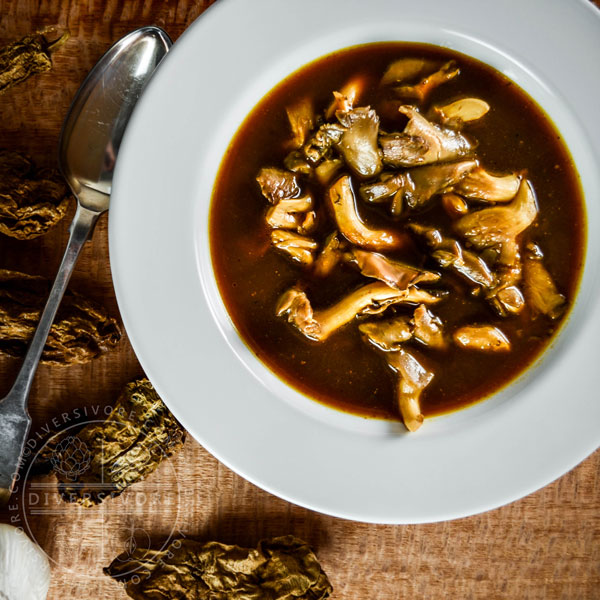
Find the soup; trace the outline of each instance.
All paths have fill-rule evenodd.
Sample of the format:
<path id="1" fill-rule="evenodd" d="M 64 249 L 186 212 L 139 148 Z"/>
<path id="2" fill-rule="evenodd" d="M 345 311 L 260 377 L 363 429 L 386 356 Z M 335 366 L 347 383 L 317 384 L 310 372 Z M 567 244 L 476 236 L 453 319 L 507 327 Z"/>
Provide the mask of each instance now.
<path id="1" fill-rule="evenodd" d="M 577 173 L 560 136 L 541 109 L 517 86 L 494 69 L 465 55 L 430 45 L 391 42 L 358 46 L 323 57 L 290 75 L 263 98 L 239 128 L 221 164 L 213 192 L 210 219 L 211 255 L 220 293 L 238 333 L 259 359 L 289 384 L 317 401 L 358 415 L 403 420 L 409 430 L 417 430 L 427 416 L 451 411 L 489 396 L 518 376 L 542 353 L 557 332 L 575 298 L 583 263 L 585 216 Z"/>

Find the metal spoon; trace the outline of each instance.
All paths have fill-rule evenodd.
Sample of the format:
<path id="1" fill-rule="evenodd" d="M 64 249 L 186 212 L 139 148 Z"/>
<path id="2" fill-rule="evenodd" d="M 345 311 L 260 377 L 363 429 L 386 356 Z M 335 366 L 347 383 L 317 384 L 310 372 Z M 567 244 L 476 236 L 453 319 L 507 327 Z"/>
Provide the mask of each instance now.
<path id="1" fill-rule="evenodd" d="M 27 408 L 27 401 L 35 372 L 51 326 L 68 283 L 75 263 L 84 244 L 91 236 L 98 217 L 108 209 L 115 163 L 126 126 L 135 105 L 145 85 L 172 44 L 167 34 L 158 27 L 143 27 L 127 35 L 113 45 L 92 69 L 76 94 L 64 122 L 59 143 L 59 163 L 61 170 L 77 200 L 77 210 L 70 227 L 70 237 L 52 289 L 20 370 L 12 388 L 6 397 L 0 401 L 0 506 L 7 502 L 13 490 L 31 421 Z"/>

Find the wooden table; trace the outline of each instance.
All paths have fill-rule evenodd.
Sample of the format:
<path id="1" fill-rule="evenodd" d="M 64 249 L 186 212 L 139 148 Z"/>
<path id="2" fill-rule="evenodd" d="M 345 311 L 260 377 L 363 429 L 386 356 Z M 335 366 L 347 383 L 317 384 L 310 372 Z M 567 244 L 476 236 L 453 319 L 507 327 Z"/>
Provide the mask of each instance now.
<path id="1" fill-rule="evenodd" d="M 376 526 L 345 521 L 298 508 L 257 488 L 224 467 L 191 438 L 181 453 L 146 480 L 117 499 L 90 510 L 59 502 L 51 478 L 42 479 L 19 496 L 25 502 L 0 513 L 0 521 L 23 524 L 54 561 L 49 600 L 92 597 L 98 600 L 126 598 L 121 587 L 100 572 L 133 538 L 141 545 L 162 540 L 177 530 L 187 536 L 252 546 L 262 537 L 292 533 L 308 541 L 315 548 L 340 600 L 431 598 L 562 598 L 569 599 L 600 598 L 600 452 L 595 453 L 571 472 L 549 486 L 517 502 L 488 513 L 451 522 L 416 526 Z M 55 57 L 53 72 L 35 77 L 0 97 L 0 146 L 29 152 L 41 165 L 53 165 L 61 121 L 80 82 L 111 42 L 136 27 L 153 23 L 163 26 L 174 39 L 212 2 L 184 0 L 145 1 L 54 0 L 0 0 L 0 43 L 52 24 L 70 28 L 72 38 Z M 59 424 L 86 407 L 90 415 L 113 402 L 123 384 L 143 374 L 127 339 L 123 339 L 119 350 L 85 366 L 39 369 L 30 402 L 34 422 L 31 439 L 48 424 Z M 0 267 L 54 277 L 66 240 L 71 213 L 57 228 L 41 239 L 21 242 L 0 236 Z M 117 316 L 107 251 L 107 222 L 103 216 L 91 243 L 84 249 L 71 285 L 105 304 Z M 0 394 L 8 390 L 19 365 L 19 360 L 0 359 Z"/>

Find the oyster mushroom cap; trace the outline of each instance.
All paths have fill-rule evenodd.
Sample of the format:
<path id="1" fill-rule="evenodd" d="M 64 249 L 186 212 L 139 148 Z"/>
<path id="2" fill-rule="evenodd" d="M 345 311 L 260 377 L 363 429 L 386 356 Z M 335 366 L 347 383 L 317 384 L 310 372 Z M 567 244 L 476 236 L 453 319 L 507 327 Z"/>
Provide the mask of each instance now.
<path id="1" fill-rule="evenodd" d="M 396 231 L 380 230 L 371 229 L 361 221 L 357 212 L 356 203 L 349 175 L 344 175 L 337 180 L 328 190 L 326 195 L 327 201 L 331 209 L 340 232 L 347 240 L 359 247 L 381 251 L 398 249 L 406 243 L 406 235 Z"/>
<path id="2" fill-rule="evenodd" d="M 410 340 L 413 335 L 408 316 L 401 316 L 390 319 L 364 322 L 359 325 L 359 329 L 365 340 L 382 351 L 388 352 L 400 349 L 402 343 Z"/>
<path id="3" fill-rule="evenodd" d="M 306 217 L 306 213 L 312 209 L 314 204 L 312 197 L 309 194 L 298 198 L 282 199 L 273 206 L 268 209 L 266 216 L 266 221 L 269 226 L 273 228 L 292 229 L 296 230 L 301 227 Z"/>
<path id="4" fill-rule="evenodd" d="M 436 63 L 432 60 L 421 58 L 404 57 L 392 62 L 387 68 L 381 80 L 382 85 L 397 83 L 415 78 L 427 72 L 431 72 L 435 69 Z"/>
<path id="5" fill-rule="evenodd" d="M 401 303 L 436 303 L 441 299 L 413 286 L 405 290 L 396 290 L 383 283 L 375 282 L 361 287 L 330 307 L 322 310 L 314 311 L 304 291 L 296 287 L 292 288 L 283 294 L 276 308 L 276 316 L 283 316 L 308 338 L 317 341 L 324 341 L 336 330 L 340 328 L 357 316 L 363 314 L 377 314 L 386 310 L 388 306 Z"/>
<path id="6" fill-rule="evenodd" d="M 403 349 L 386 354 L 389 366 L 398 374 L 397 393 L 398 406 L 405 425 L 409 431 L 413 432 L 420 428 L 424 420 L 420 405 L 420 395 L 433 379 L 434 374 L 428 370 L 410 353 Z"/>
<path id="7" fill-rule="evenodd" d="M 422 103 L 432 91 L 437 87 L 453 79 L 460 74 L 460 70 L 454 60 L 450 60 L 436 71 L 428 75 L 415 85 L 404 85 L 396 87 L 395 90 L 398 96 L 415 98 Z"/>
<path id="8" fill-rule="evenodd" d="M 487 352 L 502 352 L 509 351 L 511 347 L 509 339 L 506 336 L 499 328 L 489 325 L 473 325 L 461 327 L 453 333 L 453 338 L 456 344 L 463 348 Z"/>
<path id="9" fill-rule="evenodd" d="M 39 546 L 29 539 L 22 530 L 7 524 L 0 524 L 0 599 L 5 600 L 46 600 L 50 582 L 50 568 L 48 558 Z"/>
<path id="10" fill-rule="evenodd" d="M 531 244 L 527 249 L 524 256 L 523 265 L 523 288 L 525 296 L 534 313 L 546 315 L 552 319 L 556 319 L 561 316 L 566 307 L 566 300 L 565 296 L 559 293 L 553 280 L 543 264 L 543 255 L 537 245 Z"/>
<path id="11" fill-rule="evenodd" d="M 290 125 L 292 137 L 288 145 L 293 149 L 298 149 L 303 146 L 309 133 L 314 127 L 315 118 L 313 105 L 310 98 L 306 97 L 299 100 L 292 105 L 286 107 L 286 111 Z"/>
<path id="12" fill-rule="evenodd" d="M 534 221 L 538 212 L 538 207 L 533 187 L 527 179 L 522 179 L 517 194 L 510 204 L 491 207 L 467 214 L 455 223 L 455 230 L 480 250 L 495 245 L 501 245 L 509 241 L 514 241 L 518 235 L 527 229 Z"/>
<path id="13" fill-rule="evenodd" d="M 261 189 L 262 194 L 270 203 L 274 204 L 283 199 L 295 198 L 300 194 L 300 190 L 295 173 L 272 167 L 263 167 L 260 171 L 256 179 Z"/>
<path id="14" fill-rule="evenodd" d="M 314 260 L 314 255 L 319 245 L 313 240 L 307 237 L 297 234 L 293 232 L 281 229 L 276 229 L 271 232 L 271 239 L 274 246 L 279 250 L 287 254 L 293 261 L 306 265 L 312 264 Z"/>
<path id="15" fill-rule="evenodd" d="M 433 112 L 440 120 L 444 124 L 448 123 L 453 124 L 459 124 L 481 119 L 490 109 L 490 105 L 482 99 L 471 97 L 467 97 L 442 106 L 434 107 Z"/>
<path id="16" fill-rule="evenodd" d="M 510 174 L 503 176 L 494 176 L 479 166 L 471 171 L 456 187 L 456 191 L 463 196 L 482 200 L 489 202 L 506 202 L 512 200 L 516 195 L 520 187 L 521 179 L 517 174 Z"/>
<path id="17" fill-rule="evenodd" d="M 413 337 L 424 345 L 437 349 L 443 349 L 447 346 L 443 331 L 443 325 L 441 320 L 430 312 L 425 305 L 421 304 L 415 309 L 412 320 L 413 328 Z"/>
<path id="18" fill-rule="evenodd" d="M 368 178 L 376 176 L 382 170 L 382 153 L 378 146 L 379 118 L 375 110 L 368 107 L 360 107 L 345 112 L 339 111 L 335 114 L 345 131 L 336 146 L 342 155 L 350 169 L 358 176 L 362 178 Z"/>
<path id="19" fill-rule="evenodd" d="M 358 101 L 360 96 L 364 91 L 367 85 L 367 81 L 364 75 L 358 75 L 353 77 L 342 86 L 338 91 L 333 91 L 334 99 L 326 110 L 325 117 L 330 120 L 338 111 L 346 112 L 351 110 Z"/>

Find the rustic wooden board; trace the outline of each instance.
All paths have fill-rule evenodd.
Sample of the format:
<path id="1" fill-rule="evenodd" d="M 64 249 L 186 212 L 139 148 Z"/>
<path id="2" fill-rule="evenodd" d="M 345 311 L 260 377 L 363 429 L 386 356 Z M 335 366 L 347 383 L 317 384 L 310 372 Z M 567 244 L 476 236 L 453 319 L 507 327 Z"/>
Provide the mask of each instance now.
<path id="1" fill-rule="evenodd" d="M 163 540 L 174 533 L 252 546 L 262 537 L 292 533 L 312 543 L 333 583 L 335 599 L 474 598 L 600 598 L 600 451 L 550 486 L 524 499 L 489 513 L 452 522 L 417 526 L 374 526 L 335 519 L 299 508 L 259 490 L 221 465 L 198 444 L 189 439 L 182 454 L 164 464 L 147 480 L 117 499 L 88 510 L 59 502 L 50 477 L 33 482 L 0 517 L 0 521 L 24 524 L 53 560 L 53 577 L 49 599 L 94 597 L 98 600 L 112 600 L 126 597 L 120 586 L 102 575 L 101 569 L 133 540 L 142 545 Z M 73 36 L 56 58 L 53 73 L 40 75 L 0 97 L 0 146 L 27 151 L 41 164 L 53 165 L 60 123 L 81 80 L 111 42 L 136 27 L 154 23 L 164 27 L 174 39 L 212 2 L 180 0 L 148 1 L 49 0 L 0 0 L 0 43 L 52 24 L 69 28 Z M 31 410 L 34 421 L 32 439 L 55 419 L 55 427 L 73 416 L 73 410 L 88 411 L 88 418 L 114 401 L 122 385 L 143 373 L 126 338 L 117 352 L 84 366 L 65 369 L 40 367 L 31 398 Z M 69 217 L 45 238 L 26 242 L 0 238 L 0 266 L 54 277 L 66 240 Z M 101 301 L 117 314 L 108 260 L 106 218 L 102 220 L 80 260 L 71 286 Z M 0 394 L 8 391 L 19 362 L 3 358 L 0 362 Z"/>

